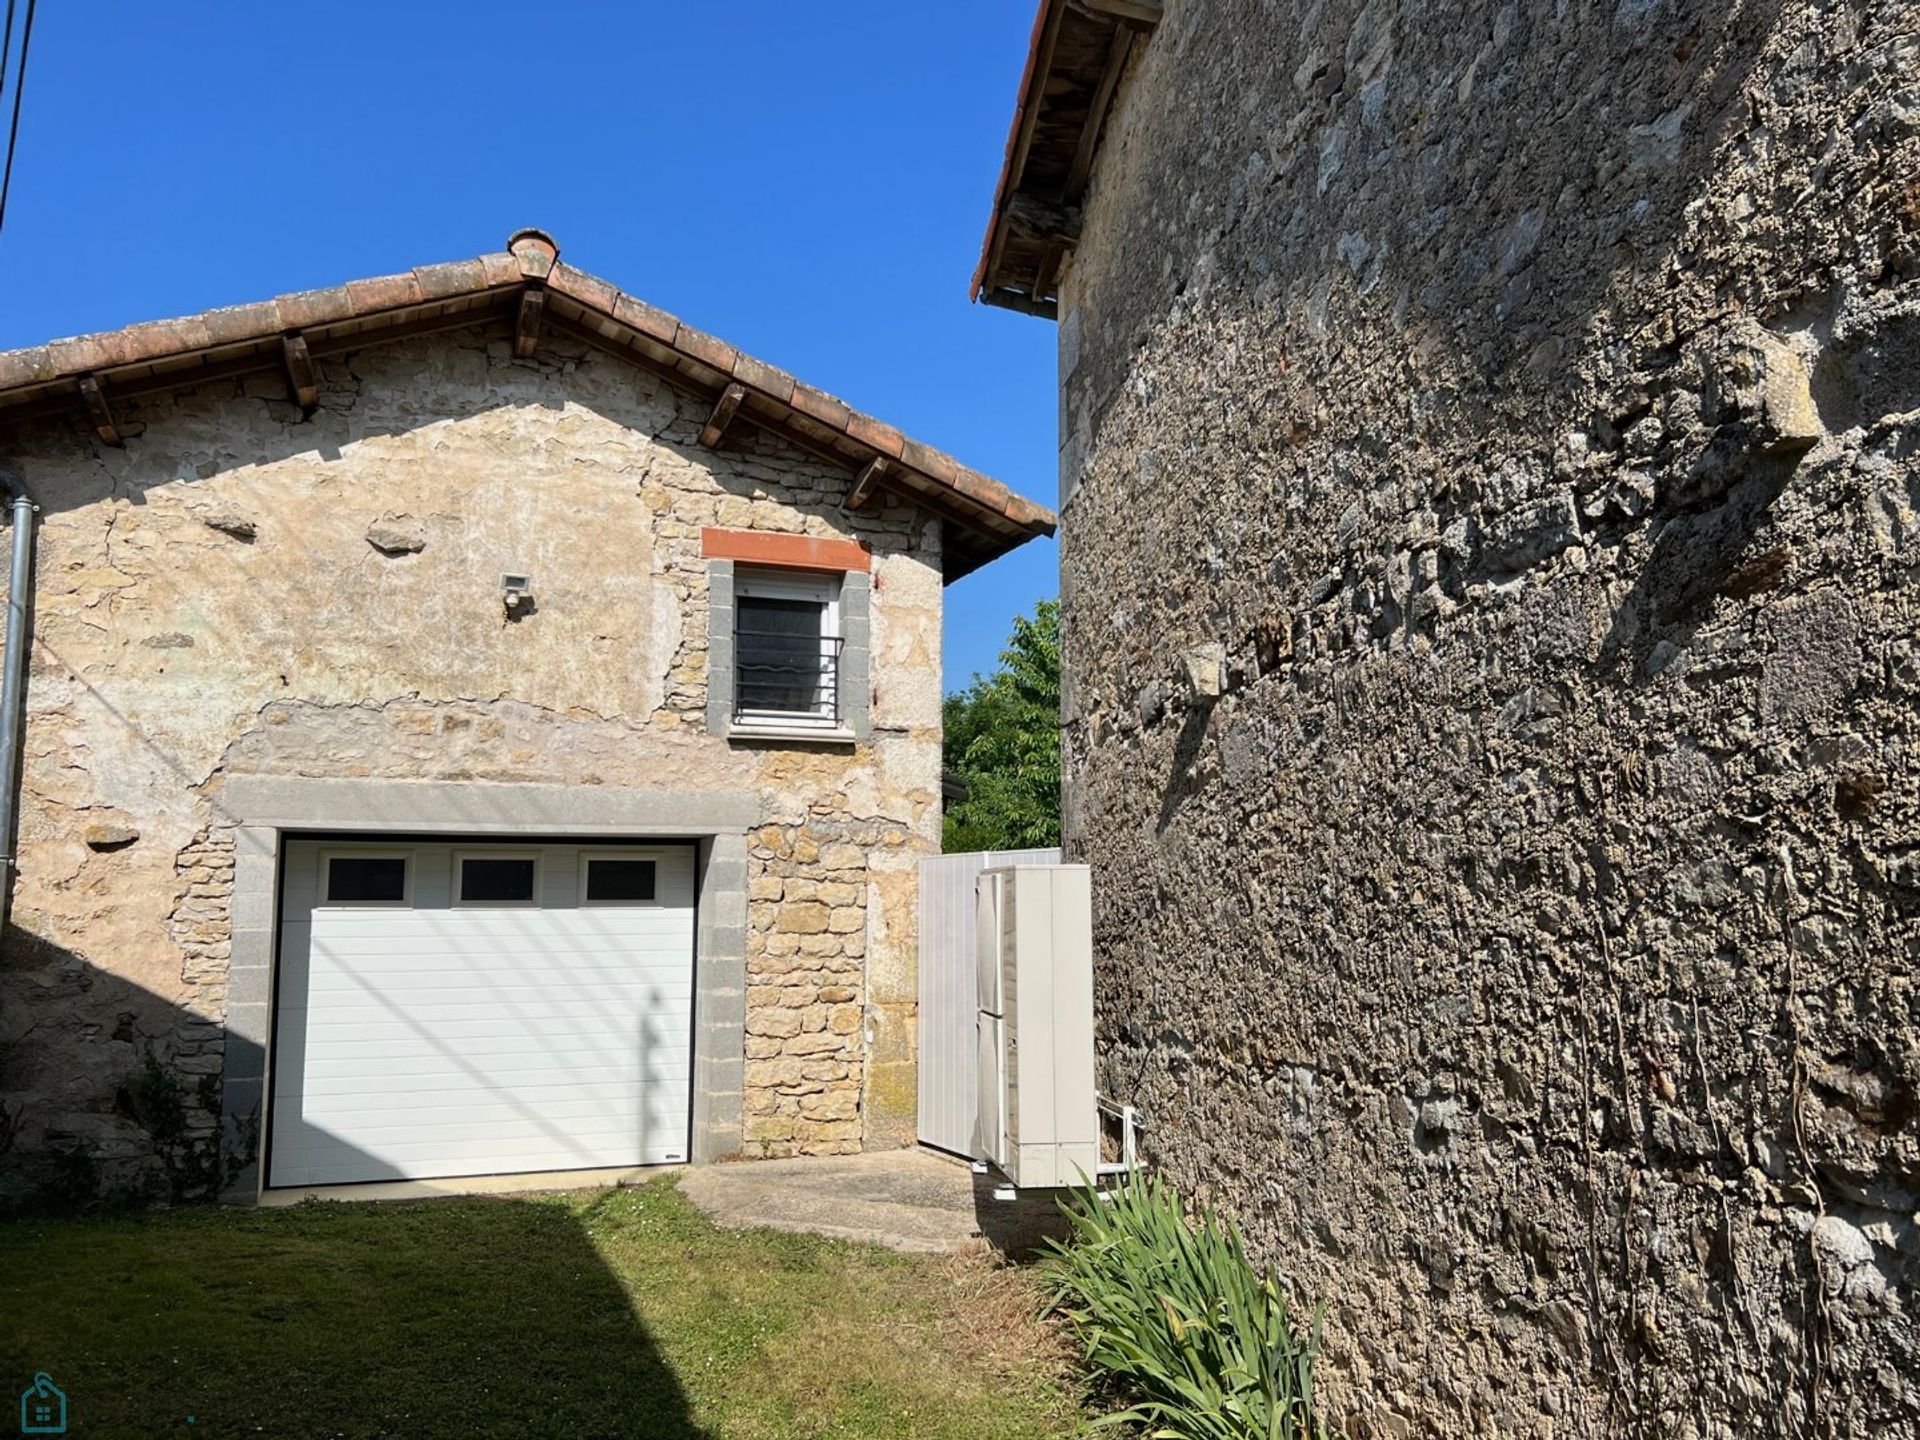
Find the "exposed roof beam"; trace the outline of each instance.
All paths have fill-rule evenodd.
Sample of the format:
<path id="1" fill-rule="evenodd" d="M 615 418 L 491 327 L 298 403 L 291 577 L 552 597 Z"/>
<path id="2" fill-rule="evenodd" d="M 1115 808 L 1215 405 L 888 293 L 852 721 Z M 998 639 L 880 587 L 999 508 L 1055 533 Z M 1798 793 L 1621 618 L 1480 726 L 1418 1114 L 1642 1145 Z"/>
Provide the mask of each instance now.
<path id="1" fill-rule="evenodd" d="M 1031 293 L 1035 299 L 1045 302 L 1056 288 L 1056 282 L 1061 263 L 1068 252 L 1063 246 L 1056 244 L 1048 246 L 1034 274 L 1031 286 Z"/>
<path id="2" fill-rule="evenodd" d="M 78 383 L 80 392 L 92 423 L 101 440 L 108 445 L 117 447 L 123 445 L 123 436 L 117 425 L 107 397 L 96 376 L 90 374 L 80 377 Z"/>
<path id="3" fill-rule="evenodd" d="M 707 449 L 716 448 L 745 397 L 745 389 L 740 383 L 736 382 L 728 385 L 717 400 L 707 422 L 700 435 L 700 444 Z"/>
<path id="4" fill-rule="evenodd" d="M 515 326 L 514 353 L 519 358 L 530 358 L 537 348 L 546 301 L 546 292 L 544 286 L 533 284 L 523 291 L 518 306 Z"/>
<path id="5" fill-rule="evenodd" d="M 316 406 L 318 397 L 317 370 L 305 337 L 296 330 L 282 337 L 283 359 L 290 387 L 296 402 L 301 408 L 310 410 Z"/>
<path id="6" fill-rule="evenodd" d="M 1134 35 L 1126 26 L 1118 26 L 1110 43 L 1105 67 L 1090 105 L 1088 121 L 1082 130 L 1069 170 L 1064 195 L 1068 201 L 1078 201 L 1085 192 L 1107 113 L 1132 48 Z"/>
<path id="7" fill-rule="evenodd" d="M 1150 31 L 1156 28 L 1164 15 L 1162 0 L 1070 0 L 1074 7 L 1090 14 L 1111 18 L 1129 26 Z"/>
<path id="8" fill-rule="evenodd" d="M 875 456 L 860 472 L 846 499 L 844 508 L 851 510 L 859 509 L 875 495 L 880 481 L 886 473 L 887 465 L 886 458 Z"/>

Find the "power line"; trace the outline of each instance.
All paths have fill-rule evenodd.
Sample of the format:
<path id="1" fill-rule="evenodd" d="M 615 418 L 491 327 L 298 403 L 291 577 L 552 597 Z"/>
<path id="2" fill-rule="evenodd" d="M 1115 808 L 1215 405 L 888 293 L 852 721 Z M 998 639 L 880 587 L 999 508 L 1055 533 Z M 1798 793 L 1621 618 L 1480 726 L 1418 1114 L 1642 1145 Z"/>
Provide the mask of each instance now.
<path id="1" fill-rule="evenodd" d="M 5 156 L 4 170 L 0 172 L 0 227 L 3 229 L 19 128 L 31 37 L 37 0 L 27 0 L 19 63 L 15 76 L 13 103 Z M 15 0 L 8 0 L 8 49 L 10 43 Z M 0 50 L 0 84 L 4 76 L 4 52 Z"/>
<path id="2" fill-rule="evenodd" d="M 7 0 L 7 4 L 4 31 L 0 31 L 0 99 L 4 99 L 6 88 L 6 80 L 11 54 L 11 43 L 15 20 L 16 0 Z"/>

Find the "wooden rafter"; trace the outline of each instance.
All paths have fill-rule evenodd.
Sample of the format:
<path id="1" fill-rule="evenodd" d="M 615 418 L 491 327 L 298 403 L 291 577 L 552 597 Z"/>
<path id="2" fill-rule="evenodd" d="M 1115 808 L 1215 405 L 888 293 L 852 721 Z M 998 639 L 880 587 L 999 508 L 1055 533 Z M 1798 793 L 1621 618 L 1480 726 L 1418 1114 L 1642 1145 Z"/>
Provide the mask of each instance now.
<path id="1" fill-rule="evenodd" d="M 700 444 L 707 449 L 716 448 L 745 397 L 745 388 L 738 382 L 728 385 L 717 400 L 700 435 Z"/>
<path id="2" fill-rule="evenodd" d="M 295 330 L 282 337 L 283 359 L 290 389 L 298 405 L 309 410 L 316 406 L 318 398 L 317 368 L 305 337 Z"/>
<path id="3" fill-rule="evenodd" d="M 888 469 L 885 457 L 875 456 L 860 472 L 845 501 L 845 508 L 849 510 L 859 509 L 871 500 L 877 492 L 879 484 Z"/>
<path id="4" fill-rule="evenodd" d="M 516 314 L 514 345 L 514 354 L 521 359 L 531 357 L 537 349 L 546 302 L 546 292 L 543 285 L 530 285 L 522 293 Z"/>
<path id="5" fill-rule="evenodd" d="M 1035 271 L 1031 289 L 1032 298 L 1041 303 L 1051 303 L 1048 298 L 1055 288 L 1061 264 L 1068 252 L 1063 246 L 1053 245 L 1046 249 Z"/>
<path id="6" fill-rule="evenodd" d="M 1131 51 L 1135 33 L 1123 25 L 1117 27 L 1110 43 L 1105 66 L 1096 90 L 1070 166 L 1064 194 L 1070 202 L 1077 202 L 1085 192 L 1107 113 Z"/>
<path id="7" fill-rule="evenodd" d="M 1087 13 L 1114 19 L 1134 28 L 1151 31 L 1157 27 L 1163 17 L 1163 5 L 1160 0 L 1073 0 L 1074 6 Z"/>
<path id="8" fill-rule="evenodd" d="M 77 384 L 95 430 L 104 443 L 117 447 L 123 445 L 123 437 L 117 424 L 107 397 L 97 377 L 90 374 L 80 377 Z"/>

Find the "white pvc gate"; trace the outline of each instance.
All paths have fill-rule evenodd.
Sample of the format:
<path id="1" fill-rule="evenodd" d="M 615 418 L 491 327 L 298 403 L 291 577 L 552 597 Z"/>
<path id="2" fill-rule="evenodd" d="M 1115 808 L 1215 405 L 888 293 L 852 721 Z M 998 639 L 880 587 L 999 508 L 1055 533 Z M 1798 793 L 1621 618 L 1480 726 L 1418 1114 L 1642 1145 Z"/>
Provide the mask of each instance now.
<path id="1" fill-rule="evenodd" d="M 1062 853 L 1057 848 L 996 852 L 975 852 L 931 857 L 920 861 L 918 916 L 919 959 L 919 1138 L 923 1143 L 966 1156 L 971 1153 L 977 1089 L 976 1019 L 979 996 L 975 978 L 975 881 L 981 870 L 999 866 L 1060 863 Z"/>

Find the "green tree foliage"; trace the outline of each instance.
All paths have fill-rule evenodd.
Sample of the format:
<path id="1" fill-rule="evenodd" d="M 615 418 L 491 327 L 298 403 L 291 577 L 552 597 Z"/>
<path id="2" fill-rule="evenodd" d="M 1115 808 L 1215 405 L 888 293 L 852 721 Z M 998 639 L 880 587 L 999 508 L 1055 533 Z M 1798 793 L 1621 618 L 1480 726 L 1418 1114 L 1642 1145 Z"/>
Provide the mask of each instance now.
<path id="1" fill-rule="evenodd" d="M 944 700 L 944 766 L 967 785 L 968 799 L 948 802 L 944 826 L 944 849 L 951 852 L 1058 846 L 1060 831 L 1060 642 L 1058 602 L 1042 601 L 1031 617 L 1018 616 L 998 669 Z"/>

